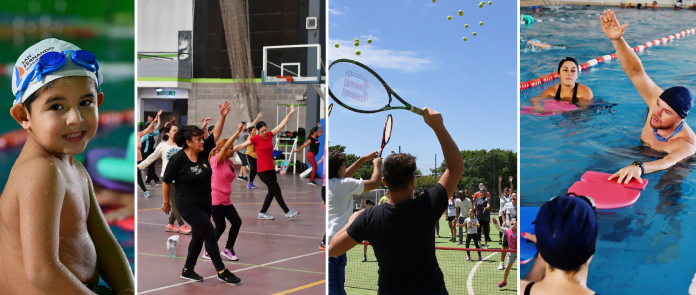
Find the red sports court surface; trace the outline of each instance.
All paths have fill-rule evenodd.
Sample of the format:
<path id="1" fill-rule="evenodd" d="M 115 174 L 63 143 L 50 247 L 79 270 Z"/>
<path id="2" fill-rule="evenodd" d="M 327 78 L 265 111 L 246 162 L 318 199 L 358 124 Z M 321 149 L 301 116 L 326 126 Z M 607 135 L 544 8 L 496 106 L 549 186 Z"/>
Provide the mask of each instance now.
<path id="1" fill-rule="evenodd" d="M 276 220 L 258 220 L 257 216 L 267 192 L 265 184 L 257 177 L 254 182 L 259 189 L 247 189 L 245 181 L 237 179 L 232 183 L 232 201 L 242 220 L 242 225 L 234 249 L 239 261 L 233 262 L 223 257 L 226 266 L 243 281 L 238 285 L 228 285 L 218 280 L 212 262 L 199 257 L 195 270 L 200 275 L 205 278 L 203 282 L 191 282 L 180 278 L 191 236 L 180 234 L 180 242 L 177 246 L 175 258 L 170 257 L 166 245 L 167 238 L 176 234 L 164 231 L 169 216 L 161 212 L 162 198 L 161 186 L 146 186 L 152 195 L 149 200 L 138 187 L 137 264 L 137 284 L 138 294 L 324 294 L 325 290 L 325 252 L 317 250 L 325 230 L 325 215 L 321 208 L 321 186 L 307 185 L 308 178 L 300 178 L 291 174 L 278 175 L 278 179 L 285 201 L 289 208 L 300 212 L 299 216 L 290 221 L 286 220 L 280 207 L 274 199 L 268 211 Z M 227 239 L 227 230 L 217 242 L 222 250 Z M 226 229 L 231 228 L 228 221 Z M 157 168 L 158 176 L 160 169 L 159 164 Z"/>

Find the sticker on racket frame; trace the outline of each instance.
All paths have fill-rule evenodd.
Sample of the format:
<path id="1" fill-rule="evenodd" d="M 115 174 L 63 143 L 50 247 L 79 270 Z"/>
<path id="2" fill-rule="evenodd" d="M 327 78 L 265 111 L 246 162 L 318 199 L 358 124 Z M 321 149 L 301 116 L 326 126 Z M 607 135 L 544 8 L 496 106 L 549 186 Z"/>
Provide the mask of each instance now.
<path id="1" fill-rule="evenodd" d="M 386 119 L 384 128 L 382 142 L 380 151 L 379 156 L 380 157 L 382 156 L 382 152 L 384 148 L 388 143 L 390 139 L 392 131 L 393 123 L 392 115 L 390 114 L 389 114 Z"/>

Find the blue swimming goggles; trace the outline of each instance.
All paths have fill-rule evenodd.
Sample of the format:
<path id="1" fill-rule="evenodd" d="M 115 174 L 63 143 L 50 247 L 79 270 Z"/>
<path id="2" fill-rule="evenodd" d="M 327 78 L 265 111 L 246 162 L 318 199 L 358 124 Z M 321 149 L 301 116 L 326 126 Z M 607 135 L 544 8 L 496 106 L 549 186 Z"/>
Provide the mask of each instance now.
<path id="1" fill-rule="evenodd" d="M 58 53 L 54 51 L 48 52 L 41 56 L 30 73 L 27 76 L 24 80 L 16 96 L 15 104 L 19 101 L 21 96 L 35 76 L 38 82 L 43 77 L 60 69 L 66 64 L 66 56 L 69 56 L 71 61 L 75 64 L 91 72 L 94 72 L 98 80 L 99 80 L 99 65 L 95 56 L 94 53 L 84 50 L 69 50 Z M 101 81 L 97 81 L 97 85 L 100 91 L 100 82 Z"/>

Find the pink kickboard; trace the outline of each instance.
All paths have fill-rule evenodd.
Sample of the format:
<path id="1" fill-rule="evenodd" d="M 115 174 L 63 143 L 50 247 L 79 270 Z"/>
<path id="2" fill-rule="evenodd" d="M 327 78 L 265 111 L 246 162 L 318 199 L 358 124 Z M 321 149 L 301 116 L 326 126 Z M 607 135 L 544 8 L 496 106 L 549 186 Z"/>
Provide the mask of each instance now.
<path id="1" fill-rule="evenodd" d="M 606 180 L 613 174 L 591 171 L 587 171 L 581 176 L 581 180 L 585 182 L 596 183 L 603 183 L 607 184 L 620 185 L 626 188 L 633 189 L 642 190 L 646 188 L 648 183 L 648 179 L 642 179 L 643 183 L 642 184 L 635 179 L 633 179 L 627 184 L 618 184 L 616 179 L 610 180 Z"/>
<path id="2" fill-rule="evenodd" d="M 547 109 L 549 112 L 538 113 L 534 113 L 534 106 L 523 106 L 520 112 L 522 114 L 528 114 L 532 113 L 535 116 L 547 116 L 556 115 L 566 111 L 570 111 L 578 109 L 576 105 L 569 103 L 560 101 L 552 100 L 545 100 L 541 102 L 543 107 Z"/>
<path id="3" fill-rule="evenodd" d="M 628 189 L 622 186 L 616 184 L 596 183 L 577 181 L 568 189 L 568 193 L 574 193 L 578 195 L 591 197 L 595 201 L 596 209 L 612 209 L 626 207 L 635 203 L 640 195 L 640 190 Z"/>

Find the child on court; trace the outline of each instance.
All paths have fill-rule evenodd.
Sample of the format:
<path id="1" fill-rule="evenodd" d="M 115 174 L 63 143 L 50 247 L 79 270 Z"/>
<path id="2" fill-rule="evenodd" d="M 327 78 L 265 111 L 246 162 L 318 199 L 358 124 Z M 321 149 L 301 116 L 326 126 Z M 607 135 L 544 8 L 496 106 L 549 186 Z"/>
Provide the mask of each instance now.
<path id="1" fill-rule="evenodd" d="M 380 184 L 380 169 L 382 165 L 381 159 L 376 151 L 363 156 L 346 169 L 346 164 L 347 158 L 341 151 L 330 151 L 329 158 L 329 180 L 328 209 L 329 213 L 328 230 L 328 241 L 329 245 L 333 236 L 348 223 L 350 217 L 353 212 L 353 195 L 358 195 L 366 191 L 370 191 L 379 188 Z M 345 269 L 347 262 L 347 258 L 344 252 L 339 255 L 329 257 L 329 294 L 345 295 L 344 285 L 345 279 Z M 365 181 L 352 178 L 362 165 L 369 160 L 373 161 L 374 167 L 371 179 Z"/>
<path id="2" fill-rule="evenodd" d="M 85 168 L 74 156 L 83 152 L 87 144 L 96 134 L 98 123 L 98 108 L 104 100 L 104 94 L 98 90 L 103 79 L 95 55 L 65 41 L 49 38 L 36 43 L 21 54 L 14 67 L 12 86 L 15 99 L 9 114 L 28 132 L 28 137 L 11 171 L 0 201 L 0 250 L 0 294 L 134 294 L 134 282 L 132 273 L 125 255 L 109 228 L 98 205 L 90 176 Z M 100 275 L 110 287 L 98 286 Z"/>
<path id="3" fill-rule="evenodd" d="M 441 114 L 431 109 L 423 108 L 423 120 L 434 132 L 440 143 L 445 160 L 446 169 L 436 185 L 414 199 L 411 199 L 415 184 L 416 158 L 409 154 L 403 153 L 389 155 L 384 162 L 382 169 L 384 185 L 390 188 L 391 199 L 386 203 L 352 214 L 346 225 L 334 235 L 329 244 L 329 257 L 340 257 L 363 240 L 369 240 L 375 253 L 379 265 L 378 294 L 425 294 L 434 295 L 447 294 L 443 273 L 438 265 L 435 248 L 434 224 L 446 209 L 448 197 L 454 192 L 464 169 L 464 165 L 459 149 L 444 126 Z M 331 183 L 330 190 L 335 187 Z"/>
<path id="4" fill-rule="evenodd" d="M 505 232 L 508 243 L 510 250 L 517 250 L 517 226 L 516 217 L 513 217 L 509 222 L 510 226 L 502 226 L 498 225 L 496 218 L 492 220 L 495 227 L 501 232 Z M 512 266 L 515 262 L 517 257 L 517 252 L 510 252 L 507 256 L 507 266 L 505 269 L 503 281 L 501 281 L 497 286 L 501 288 L 507 285 L 507 280 L 510 270 Z"/>
<path id="5" fill-rule="evenodd" d="M 480 247 L 479 242 L 479 238 L 477 232 L 477 227 L 480 227 L 480 224 L 478 220 L 475 216 L 475 210 L 471 207 L 468 212 L 468 217 L 465 219 L 460 216 L 459 221 L 458 227 L 465 227 L 467 232 L 466 239 L 466 248 L 469 248 L 471 239 L 473 240 L 476 248 L 479 249 Z M 481 251 L 477 251 L 479 259 L 477 260 L 482 261 Z M 467 251 L 467 261 L 471 260 L 469 251 Z"/>
<path id="6" fill-rule="evenodd" d="M 365 200 L 363 203 L 361 200 L 361 204 L 360 209 L 361 211 L 365 209 L 369 208 L 375 205 L 371 200 Z M 362 262 L 367 262 L 367 257 L 366 257 L 368 245 L 364 245 Z M 369 242 L 367 241 L 362 241 L 365 242 Z"/>

